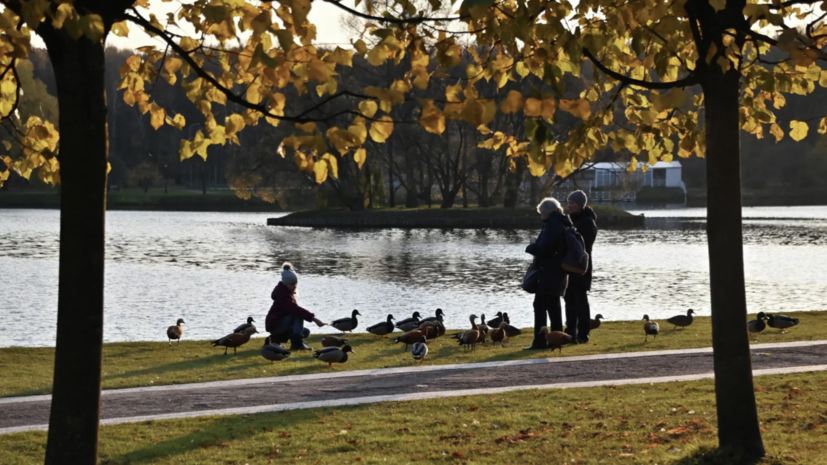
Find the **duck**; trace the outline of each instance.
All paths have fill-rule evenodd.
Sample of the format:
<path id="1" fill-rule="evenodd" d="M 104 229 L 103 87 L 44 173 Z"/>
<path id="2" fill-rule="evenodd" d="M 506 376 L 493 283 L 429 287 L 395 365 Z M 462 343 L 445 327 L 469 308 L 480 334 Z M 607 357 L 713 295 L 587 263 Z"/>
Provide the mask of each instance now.
<path id="1" fill-rule="evenodd" d="M 603 314 L 599 314 L 595 316 L 595 318 L 590 321 L 590 329 L 593 330 L 598 328 L 602 325 L 600 320 L 604 318 L 602 315 Z"/>
<path id="2" fill-rule="evenodd" d="M 246 329 L 251 327 L 255 328 L 255 327 L 252 323 L 256 322 L 255 321 L 251 316 L 247 318 L 247 323 L 239 326 L 232 331 L 235 333 L 241 333 L 245 331 Z"/>
<path id="3" fill-rule="evenodd" d="M 492 342 L 493 347 L 498 341 L 504 348 L 504 340 L 506 336 L 505 328 L 506 329 L 508 325 L 505 321 L 501 321 L 499 325 L 493 330 L 492 330 L 490 334 Z"/>
<path id="4" fill-rule="evenodd" d="M 767 323 L 771 328 L 775 328 L 779 329 L 782 333 L 786 332 L 783 330 L 800 324 L 800 320 L 797 318 L 781 315 L 775 316 L 770 314 L 766 314 L 767 319 Z"/>
<path id="5" fill-rule="evenodd" d="M 469 320 L 471 324 L 471 330 L 473 331 L 477 331 L 477 325 L 475 320 L 478 318 L 475 314 L 473 314 L 469 316 Z M 459 340 L 466 331 L 462 331 L 464 332 L 457 333 L 451 336 L 454 338 Z"/>
<path id="6" fill-rule="evenodd" d="M 171 346 L 171 340 L 178 340 L 177 345 L 180 345 L 180 340 L 183 334 L 183 328 L 180 326 L 185 323 L 184 318 L 179 318 L 174 326 L 168 327 L 167 332 L 169 346 Z"/>
<path id="7" fill-rule="evenodd" d="M 666 320 L 669 324 L 674 325 L 673 330 L 679 327 L 685 328 L 693 323 L 693 314 L 695 313 L 693 309 L 689 309 L 686 315 L 680 315 L 674 316 Z"/>
<path id="8" fill-rule="evenodd" d="M 419 321 L 420 324 L 428 322 L 438 322 L 436 321 L 442 322 L 444 313 L 442 309 L 441 308 L 437 308 L 435 312 L 435 316 L 426 318 Z"/>
<path id="9" fill-rule="evenodd" d="M 437 325 L 431 322 L 427 322 L 420 325 L 417 329 L 423 333 L 427 339 L 437 339 L 439 331 Z"/>
<path id="10" fill-rule="evenodd" d="M 425 360 L 425 356 L 428 354 L 428 350 L 426 337 L 423 336 L 420 341 L 414 344 L 411 351 L 412 356 L 414 360 L 419 360 L 421 364 Z"/>
<path id="11" fill-rule="evenodd" d="M 466 349 L 470 348 L 475 351 L 476 345 L 482 337 L 484 341 L 484 335 L 477 329 L 473 329 L 464 332 L 459 335 L 458 340 L 458 345 L 464 345 Z"/>
<path id="12" fill-rule="evenodd" d="M 653 335 L 655 340 L 659 332 L 659 325 L 657 322 L 651 321 L 648 315 L 644 315 L 643 320 L 647 323 L 644 323 L 645 342 L 648 342 L 648 336 Z"/>
<path id="13" fill-rule="evenodd" d="M 446 334 L 446 329 L 444 325 L 441 320 L 439 320 L 434 323 L 437 328 L 437 336 L 435 337 L 440 337 Z"/>
<path id="14" fill-rule="evenodd" d="M 212 342 L 213 347 L 220 346 L 226 347 L 223 355 L 227 355 L 229 347 L 234 349 L 234 356 L 237 352 L 237 348 L 247 343 L 252 335 L 259 332 L 253 327 L 252 328 L 248 328 L 242 333 L 232 333 Z"/>
<path id="15" fill-rule="evenodd" d="M 406 332 L 411 331 L 418 327 L 420 323 L 420 313 L 415 311 L 413 313 L 411 318 L 404 319 L 396 322 L 396 327 L 399 329 Z"/>
<path id="16" fill-rule="evenodd" d="M 271 343 L 271 339 L 269 336 L 265 338 L 263 347 L 259 351 L 260 355 L 264 358 L 271 361 L 271 364 L 276 361 L 282 361 L 291 356 L 291 352 L 282 346 L 278 344 Z"/>
<path id="17" fill-rule="evenodd" d="M 405 345 L 403 350 L 407 352 L 409 344 L 410 346 L 420 341 L 426 335 L 422 330 L 416 329 L 417 330 L 412 330 L 405 333 L 395 339 L 393 343 L 404 343 Z"/>
<path id="18" fill-rule="evenodd" d="M 356 316 L 363 316 L 355 308 L 352 312 L 351 317 L 347 318 L 338 319 L 330 323 L 331 326 L 339 330 L 344 334 L 346 332 L 352 332 L 358 325 L 358 321 Z"/>
<path id="19" fill-rule="evenodd" d="M 348 359 L 348 353 L 355 353 L 352 349 L 350 345 L 346 345 L 341 348 L 335 347 L 326 347 L 313 352 L 312 357 L 329 364 L 329 368 L 333 368 L 333 363 L 345 363 Z"/>
<path id="20" fill-rule="evenodd" d="M 384 337 L 388 334 L 393 332 L 395 328 L 394 324 L 391 321 L 395 319 L 390 313 L 387 317 L 387 321 L 385 322 L 378 323 L 367 328 L 368 332 L 381 337 Z"/>
<path id="21" fill-rule="evenodd" d="M 505 321 L 503 317 L 503 312 L 497 312 L 495 318 L 488 321 L 488 325 L 492 328 L 496 328 L 498 327 L 500 323 Z"/>
<path id="22" fill-rule="evenodd" d="M 485 314 L 482 314 L 480 318 L 480 323 L 477 327 L 477 329 L 486 335 L 487 335 L 490 329 L 485 320 Z"/>
<path id="23" fill-rule="evenodd" d="M 766 316 L 764 312 L 759 312 L 754 320 L 748 320 L 748 331 L 751 333 L 759 333 L 759 334 L 765 330 L 767 326 L 765 322 Z"/>
<path id="24" fill-rule="evenodd" d="M 544 335 L 548 347 L 552 349 L 552 351 L 557 347 L 562 354 L 562 345 L 573 344 L 574 338 L 570 335 L 561 331 L 549 331 L 549 327 L 543 327 L 538 331 Z"/>
<path id="25" fill-rule="evenodd" d="M 321 342 L 323 347 L 340 347 L 347 343 L 347 340 L 334 336 L 325 336 Z"/>
<path id="26" fill-rule="evenodd" d="M 509 321 L 506 319 L 507 326 L 505 327 L 506 341 L 511 338 L 514 337 L 521 335 L 522 333 L 521 329 L 511 325 Z M 504 314 L 504 317 L 507 318 L 507 314 Z"/>

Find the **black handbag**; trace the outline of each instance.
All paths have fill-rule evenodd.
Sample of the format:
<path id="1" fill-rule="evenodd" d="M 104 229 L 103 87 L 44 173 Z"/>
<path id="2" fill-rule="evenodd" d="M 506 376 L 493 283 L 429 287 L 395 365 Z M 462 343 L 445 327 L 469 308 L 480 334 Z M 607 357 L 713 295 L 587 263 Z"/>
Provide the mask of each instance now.
<path id="1" fill-rule="evenodd" d="M 534 260 L 526 272 L 521 285 L 523 290 L 528 293 L 533 294 L 537 292 L 539 288 L 541 269 Z"/>

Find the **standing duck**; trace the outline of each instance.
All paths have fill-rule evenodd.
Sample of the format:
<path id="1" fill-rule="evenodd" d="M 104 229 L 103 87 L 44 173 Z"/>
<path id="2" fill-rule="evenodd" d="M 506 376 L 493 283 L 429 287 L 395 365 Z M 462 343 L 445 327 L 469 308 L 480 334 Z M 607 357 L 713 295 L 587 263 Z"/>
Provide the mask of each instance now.
<path id="1" fill-rule="evenodd" d="M 598 328 L 602 325 L 600 320 L 604 318 L 601 314 L 599 314 L 595 316 L 595 318 L 590 321 L 590 329 L 593 330 Z"/>
<path id="2" fill-rule="evenodd" d="M 477 342 L 482 338 L 484 339 L 484 335 L 477 329 L 473 329 L 464 332 L 459 335 L 458 340 L 459 345 L 464 345 L 466 349 L 470 348 L 473 350 L 475 350 Z"/>
<path id="3" fill-rule="evenodd" d="M 411 353 L 414 360 L 419 360 L 422 364 L 428 352 L 427 341 L 425 337 L 423 336 L 420 341 L 413 345 Z"/>
<path id="4" fill-rule="evenodd" d="M 237 348 L 249 342 L 251 335 L 258 332 L 253 326 L 253 328 L 249 328 L 242 333 L 232 333 L 224 337 L 212 342 L 213 347 L 220 346 L 226 347 L 223 355 L 227 355 L 228 349 L 233 347 L 234 351 L 234 356 L 237 352 Z"/>
<path id="5" fill-rule="evenodd" d="M 648 315 L 644 315 L 643 320 L 645 320 L 644 328 L 645 336 L 645 342 L 648 342 L 648 336 L 653 335 L 655 340 L 659 332 L 659 325 L 657 322 L 651 321 Z"/>
<path id="6" fill-rule="evenodd" d="M 387 321 L 385 322 L 378 323 L 367 328 L 367 331 L 377 336 L 384 337 L 388 334 L 393 332 L 395 328 L 394 324 L 391 321 L 395 319 L 390 313 L 387 317 Z"/>
<path id="7" fill-rule="evenodd" d="M 325 336 L 321 342 L 323 347 L 340 347 L 347 343 L 347 340 L 334 336 Z"/>
<path id="8" fill-rule="evenodd" d="M 501 322 L 504 322 L 503 313 L 501 312 L 497 312 L 495 318 L 488 321 L 488 325 L 492 328 L 497 328 Z"/>
<path id="9" fill-rule="evenodd" d="M 539 332 L 544 335 L 548 347 L 552 349 L 552 352 L 556 347 L 562 354 L 562 346 L 567 345 L 573 343 L 574 339 L 568 334 L 564 332 L 560 331 L 549 331 L 549 327 L 542 327 Z"/>
<path id="10" fill-rule="evenodd" d="M 439 335 L 439 330 L 436 324 L 431 322 L 427 322 L 420 325 L 416 330 L 423 332 L 426 338 L 431 340 L 436 339 Z"/>
<path id="11" fill-rule="evenodd" d="M 183 334 L 183 328 L 180 326 L 185 323 L 184 319 L 180 318 L 176 321 L 176 325 L 168 327 L 167 331 L 168 341 L 170 346 L 173 339 L 178 340 L 177 345 L 180 345 L 180 340 Z"/>
<path id="12" fill-rule="evenodd" d="M 693 318 L 694 310 L 689 309 L 686 315 L 680 315 L 674 316 L 666 320 L 670 324 L 674 326 L 673 330 L 679 327 L 685 328 L 693 323 Z"/>
<path id="13" fill-rule="evenodd" d="M 505 326 L 506 341 L 511 338 L 514 337 L 518 336 L 522 334 L 522 331 L 518 328 L 509 324 L 507 324 L 506 328 Z"/>
<path id="14" fill-rule="evenodd" d="M 339 330 L 344 334 L 346 332 L 352 332 L 358 325 L 357 315 L 362 316 L 357 309 L 353 309 L 351 317 L 339 319 L 334 321 L 330 323 L 331 326 Z"/>
<path id="15" fill-rule="evenodd" d="M 409 345 L 412 345 L 420 341 L 424 336 L 425 338 L 425 334 L 422 330 L 416 329 L 418 330 L 412 330 L 405 333 L 395 339 L 393 343 L 404 343 L 405 345 L 403 350 L 407 351 Z"/>
<path id="16" fill-rule="evenodd" d="M 800 324 L 800 320 L 797 318 L 781 315 L 775 316 L 770 314 L 766 314 L 767 320 L 768 325 L 772 328 L 778 328 L 782 333 L 786 332 L 783 330 Z"/>
<path id="17" fill-rule="evenodd" d="M 352 349 L 350 345 L 346 345 L 340 349 L 337 347 L 328 347 L 315 351 L 312 355 L 312 357 L 329 364 L 329 368 L 333 368 L 332 363 L 345 363 L 348 359 L 348 353 L 355 353 Z"/>
<path id="18" fill-rule="evenodd" d="M 757 315 L 755 320 L 748 321 L 748 331 L 751 333 L 757 333 L 759 334 L 765 330 L 767 326 L 765 322 L 766 316 L 764 312 L 759 312 Z"/>
<path id="19" fill-rule="evenodd" d="M 506 334 L 505 330 L 508 325 L 505 321 L 501 321 L 497 328 L 493 329 L 490 334 L 492 342 L 492 346 L 499 342 L 503 348 L 504 346 L 504 341 Z"/>
<path id="20" fill-rule="evenodd" d="M 407 318 L 396 322 L 396 327 L 402 331 L 411 331 L 418 327 L 420 323 L 420 312 L 414 312 L 411 318 Z"/>
<path id="21" fill-rule="evenodd" d="M 256 322 L 255 321 L 251 316 L 247 318 L 247 323 L 239 326 L 232 331 L 235 333 L 243 333 L 246 329 L 251 328 L 249 327 L 256 328 L 255 327 L 252 323 Z"/>
<path id="22" fill-rule="evenodd" d="M 264 345 L 260 350 L 260 355 L 264 358 L 271 361 L 271 364 L 276 361 L 282 361 L 291 356 L 291 352 L 279 344 L 275 344 L 271 343 L 271 339 L 269 336 L 265 338 Z"/>
<path id="23" fill-rule="evenodd" d="M 437 308 L 435 312 L 435 316 L 426 318 L 421 320 L 420 324 L 428 322 L 436 323 L 437 321 L 442 322 L 443 320 L 444 311 L 440 308 Z"/>
<path id="24" fill-rule="evenodd" d="M 469 320 L 471 324 L 471 330 L 474 331 L 478 331 L 476 321 L 475 321 L 478 317 L 474 314 L 473 314 L 469 316 Z M 451 336 L 454 338 L 460 340 L 465 332 L 468 332 L 466 331 L 455 334 Z"/>
<path id="25" fill-rule="evenodd" d="M 480 318 L 480 323 L 477 328 L 480 331 L 486 335 L 487 335 L 490 329 L 486 322 L 485 314 L 482 314 Z"/>

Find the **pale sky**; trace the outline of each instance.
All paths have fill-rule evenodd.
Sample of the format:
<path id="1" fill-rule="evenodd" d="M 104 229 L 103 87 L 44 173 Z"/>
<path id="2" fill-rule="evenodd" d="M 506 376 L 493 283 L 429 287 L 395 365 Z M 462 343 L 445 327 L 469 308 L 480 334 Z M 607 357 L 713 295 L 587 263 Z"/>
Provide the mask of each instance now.
<path id="1" fill-rule="evenodd" d="M 310 21 L 317 26 L 317 45 L 339 45 L 345 48 L 351 43 L 341 24 L 341 18 L 346 12 L 324 2 L 313 2 L 309 17 Z M 160 38 L 151 38 L 136 25 L 128 23 L 130 30 L 129 37 L 125 38 L 110 34 L 107 39 L 107 46 L 132 49 L 148 45 L 155 45 L 162 50 L 166 46 Z M 138 8 L 142 15 L 148 17 L 150 13 L 154 13 L 162 24 L 166 23 L 167 13 L 176 11 L 182 1 L 164 2 L 157 0 L 150 0 L 151 7 L 148 11 L 142 8 Z M 33 34 L 32 43 L 34 47 L 45 47 L 39 36 Z M 353 7 L 353 0 L 344 0 L 343 4 Z"/>

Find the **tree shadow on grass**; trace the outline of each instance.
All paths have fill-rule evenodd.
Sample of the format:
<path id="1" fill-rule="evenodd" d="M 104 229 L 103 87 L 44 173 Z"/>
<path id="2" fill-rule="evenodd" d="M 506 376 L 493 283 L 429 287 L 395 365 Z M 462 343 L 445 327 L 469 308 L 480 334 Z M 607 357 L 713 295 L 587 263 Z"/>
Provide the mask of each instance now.
<path id="1" fill-rule="evenodd" d="M 783 465 L 785 462 L 775 457 L 767 456 L 761 459 L 744 459 L 739 455 L 731 452 L 713 448 L 702 447 L 692 454 L 670 463 L 669 465 Z"/>

